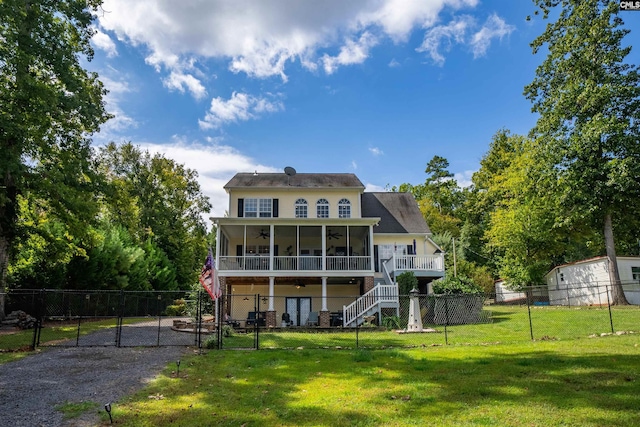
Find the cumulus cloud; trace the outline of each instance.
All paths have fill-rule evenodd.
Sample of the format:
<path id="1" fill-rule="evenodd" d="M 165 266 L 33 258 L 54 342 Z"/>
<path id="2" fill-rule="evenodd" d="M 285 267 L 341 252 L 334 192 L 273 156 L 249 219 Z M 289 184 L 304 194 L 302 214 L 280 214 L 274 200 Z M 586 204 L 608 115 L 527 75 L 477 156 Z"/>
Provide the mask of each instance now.
<path id="1" fill-rule="evenodd" d="M 185 138 L 180 136 L 174 136 L 170 143 L 162 144 L 147 143 L 139 144 L 143 150 L 147 150 L 151 153 L 160 153 L 193 170 L 197 170 L 199 175 L 198 180 L 202 192 L 210 198 L 213 209 L 206 217 L 207 222 L 209 216 L 222 217 L 228 209 L 228 195 L 222 187 L 238 172 L 279 172 L 281 169 L 261 164 L 232 147 L 221 144 L 214 144 L 213 146 L 187 142 Z"/>
<path id="2" fill-rule="evenodd" d="M 454 178 L 457 182 L 460 187 L 465 188 L 470 187 L 472 184 L 472 177 L 475 172 L 476 171 L 470 170 L 465 170 L 467 171 L 459 172 L 454 174 Z"/>
<path id="3" fill-rule="evenodd" d="M 167 78 L 162 81 L 164 85 L 171 90 L 178 90 L 179 92 L 184 93 L 186 88 L 197 100 L 203 98 L 207 93 L 205 88 L 200 81 L 200 80 L 189 74 L 184 74 L 179 72 L 173 71 Z"/>
<path id="4" fill-rule="evenodd" d="M 199 120 L 199 124 L 202 129 L 216 129 L 225 124 L 248 120 L 257 118 L 260 113 L 271 113 L 283 110 L 284 106 L 282 102 L 278 100 L 269 100 L 265 98 L 260 98 L 244 93 L 240 93 L 234 92 L 231 97 L 227 100 L 217 97 L 212 99 L 210 107 L 203 120 Z"/>
<path id="5" fill-rule="evenodd" d="M 379 186 L 371 183 L 367 183 L 365 186 L 365 191 L 368 192 L 386 192 L 389 190 L 384 187 Z"/>
<path id="6" fill-rule="evenodd" d="M 347 40 L 337 56 L 330 56 L 325 54 L 322 59 L 324 69 L 327 74 L 331 74 L 334 73 L 339 65 L 349 65 L 363 63 L 369 55 L 369 50 L 378 43 L 377 39 L 369 32 L 365 32 L 357 41 L 351 40 Z"/>
<path id="7" fill-rule="evenodd" d="M 114 117 L 102 125 L 100 132 L 95 136 L 96 142 L 102 142 L 117 138 L 116 135 L 126 130 L 137 126 L 136 120 L 132 117 L 126 114 L 121 107 L 120 104 L 125 96 L 132 91 L 127 81 L 121 76 L 117 76 L 117 78 L 113 78 L 103 75 L 100 79 L 108 91 L 107 95 L 104 98 L 106 109 Z"/>
<path id="8" fill-rule="evenodd" d="M 305 68 L 315 70 L 319 67 L 332 74 L 338 67 L 360 63 L 370 56 L 372 48 L 386 37 L 397 43 L 407 41 L 414 30 L 429 31 L 441 18 L 444 10 L 453 12 L 476 7 L 480 0 L 364 0 L 353 2 L 334 0 L 295 2 L 287 0 L 253 1 L 193 0 L 186 3 L 162 0 L 105 0 L 102 8 L 107 12 L 98 17 L 101 31 L 115 35 L 121 42 L 144 47 L 148 50 L 146 61 L 160 72 L 185 72 L 185 58 L 195 58 L 199 63 L 211 59 L 224 61 L 232 72 L 260 78 L 279 76 L 282 80 L 287 81 L 286 66 L 297 60 Z M 186 88 L 195 95 L 203 93 L 200 89 L 195 90 L 185 82 L 169 77 L 164 80 L 170 89 Z M 483 35 L 478 35 L 477 48 L 482 49 Z M 340 52 L 333 57 L 330 52 L 340 45 Z M 497 36 L 489 34 L 489 39 Z"/>
<path id="9" fill-rule="evenodd" d="M 95 33 L 92 38 L 92 44 L 98 49 L 105 51 L 108 57 L 112 57 L 117 56 L 117 49 L 114 41 L 108 35 L 96 28 L 94 28 Z"/>

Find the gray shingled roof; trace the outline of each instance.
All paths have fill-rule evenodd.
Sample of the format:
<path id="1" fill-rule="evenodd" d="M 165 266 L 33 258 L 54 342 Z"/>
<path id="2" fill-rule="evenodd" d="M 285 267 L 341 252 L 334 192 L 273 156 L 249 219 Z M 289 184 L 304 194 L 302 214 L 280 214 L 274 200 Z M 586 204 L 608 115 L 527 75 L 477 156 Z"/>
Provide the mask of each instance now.
<path id="1" fill-rule="evenodd" d="M 362 217 L 381 217 L 379 225 L 373 229 L 375 233 L 431 233 L 431 232 L 419 209 L 417 202 L 411 193 L 383 192 L 366 192 L 362 194 Z"/>
<path id="2" fill-rule="evenodd" d="M 291 177 L 283 173 L 238 173 L 223 187 L 226 189 L 232 188 L 255 187 L 283 187 L 320 188 L 365 188 L 361 181 L 354 174 L 342 173 L 298 173 Z"/>

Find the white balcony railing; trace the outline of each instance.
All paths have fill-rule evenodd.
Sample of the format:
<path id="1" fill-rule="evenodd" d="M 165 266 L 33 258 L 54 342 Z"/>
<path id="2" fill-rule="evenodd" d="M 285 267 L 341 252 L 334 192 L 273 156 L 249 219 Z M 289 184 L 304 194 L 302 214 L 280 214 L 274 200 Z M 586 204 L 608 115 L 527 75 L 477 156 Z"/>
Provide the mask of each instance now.
<path id="1" fill-rule="evenodd" d="M 431 271 L 444 272 L 444 259 L 443 254 L 439 254 L 435 255 L 394 255 L 393 259 L 393 271 L 402 270 L 427 271 Z"/>
<path id="2" fill-rule="evenodd" d="M 220 256 L 218 268 L 221 271 L 247 270 L 254 271 L 266 271 L 270 270 L 270 257 L 266 256 Z M 272 258 L 274 262 L 273 269 L 277 271 L 323 271 L 323 256 L 277 256 Z M 326 270 L 333 271 L 366 271 L 371 269 L 371 259 L 367 256 L 325 256 L 326 264 Z"/>

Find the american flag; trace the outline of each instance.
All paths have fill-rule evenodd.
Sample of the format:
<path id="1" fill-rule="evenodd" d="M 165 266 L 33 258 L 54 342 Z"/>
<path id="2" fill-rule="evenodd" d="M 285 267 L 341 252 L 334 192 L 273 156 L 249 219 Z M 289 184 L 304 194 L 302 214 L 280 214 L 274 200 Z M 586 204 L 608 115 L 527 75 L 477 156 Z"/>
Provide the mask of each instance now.
<path id="1" fill-rule="evenodd" d="M 199 279 L 200 283 L 209 294 L 213 301 L 221 296 L 222 292 L 219 281 L 217 271 L 215 267 L 215 261 L 211 249 L 210 249 L 204 265 L 201 272 Z"/>

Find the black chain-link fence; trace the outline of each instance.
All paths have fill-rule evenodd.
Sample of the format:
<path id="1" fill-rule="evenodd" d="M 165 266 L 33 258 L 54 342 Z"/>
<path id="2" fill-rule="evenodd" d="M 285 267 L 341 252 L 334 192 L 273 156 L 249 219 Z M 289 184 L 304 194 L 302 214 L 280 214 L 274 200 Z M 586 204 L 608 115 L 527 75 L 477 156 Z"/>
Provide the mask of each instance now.
<path id="1" fill-rule="evenodd" d="M 32 328 L 11 334 L 1 333 L 8 330 L 17 331 L 16 324 L 4 324 L 0 329 L 0 349 L 42 346 L 165 346 L 179 345 L 224 349 L 374 348 L 434 346 L 452 344 L 476 344 L 583 338 L 605 334 L 640 332 L 640 305 L 611 305 L 611 288 L 605 284 L 594 290 L 594 286 L 568 289 L 529 288 L 523 292 L 475 295 L 402 295 L 397 301 L 371 305 L 351 319 L 347 308 L 358 296 L 329 297 L 296 295 L 271 297 L 257 294 L 223 296 L 213 303 L 206 292 L 180 292 L 70 291 L 48 290 L 12 292 L 5 296 L 5 314 L 23 312 L 33 319 Z M 627 299 L 633 302 L 637 286 L 625 286 Z"/>

